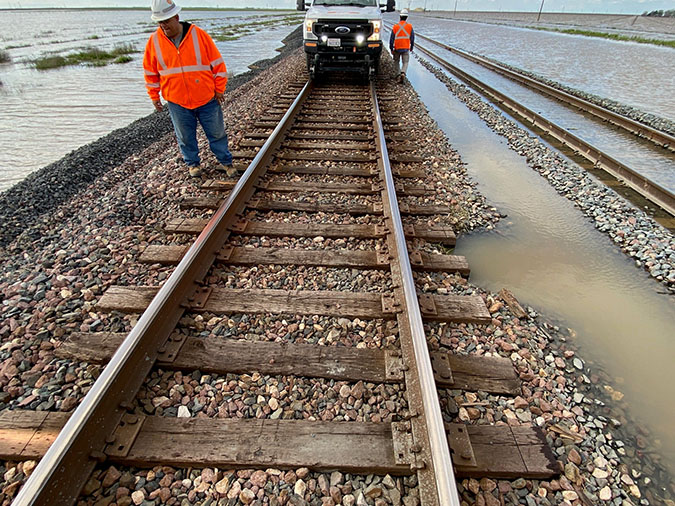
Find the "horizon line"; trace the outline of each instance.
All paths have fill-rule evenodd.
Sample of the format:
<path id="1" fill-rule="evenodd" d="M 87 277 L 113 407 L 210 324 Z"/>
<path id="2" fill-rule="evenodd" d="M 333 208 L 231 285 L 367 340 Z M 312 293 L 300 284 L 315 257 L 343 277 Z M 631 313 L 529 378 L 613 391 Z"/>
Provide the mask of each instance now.
<path id="1" fill-rule="evenodd" d="M 148 10 L 148 6 L 101 6 L 93 7 L 89 6 L 87 7 L 0 7 L 0 11 L 19 10 L 48 10 L 52 11 L 71 10 Z M 243 8 L 229 7 L 187 6 L 189 7 L 182 7 L 182 10 L 197 11 L 201 10 L 214 11 L 247 11 L 251 10 L 258 11 L 297 11 L 292 8 L 258 7 L 247 7 Z M 597 12 L 575 12 L 553 11 L 544 11 L 542 14 L 593 15 L 608 15 L 606 14 L 625 16 L 641 16 L 648 10 L 641 13 Z M 466 13 L 470 12 L 493 13 L 498 14 L 511 13 L 515 14 L 520 13 L 524 14 L 535 13 L 538 11 L 510 10 L 501 10 L 497 11 L 493 10 L 458 10 L 455 12 L 462 12 Z M 424 11 L 422 8 L 411 9 L 412 12 L 452 12 L 454 9 L 437 9 Z"/>

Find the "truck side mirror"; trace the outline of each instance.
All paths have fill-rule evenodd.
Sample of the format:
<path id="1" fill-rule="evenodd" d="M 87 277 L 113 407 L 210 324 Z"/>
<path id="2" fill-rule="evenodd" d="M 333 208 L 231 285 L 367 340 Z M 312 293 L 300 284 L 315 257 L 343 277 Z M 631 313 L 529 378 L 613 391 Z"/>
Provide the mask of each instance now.
<path id="1" fill-rule="evenodd" d="M 296 0 L 296 7 L 298 11 L 305 11 L 306 9 L 305 4 L 305 0 Z"/>
<path id="2" fill-rule="evenodd" d="M 396 4 L 395 0 L 387 0 L 386 7 L 386 11 L 384 12 L 393 12 L 396 10 L 395 5 Z"/>

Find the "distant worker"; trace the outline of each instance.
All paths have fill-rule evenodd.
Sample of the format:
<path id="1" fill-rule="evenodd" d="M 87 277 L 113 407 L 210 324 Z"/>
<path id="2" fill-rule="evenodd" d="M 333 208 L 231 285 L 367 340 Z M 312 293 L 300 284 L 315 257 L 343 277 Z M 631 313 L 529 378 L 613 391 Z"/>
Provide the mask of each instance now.
<path id="1" fill-rule="evenodd" d="M 180 7 L 171 0 L 152 0 L 151 19 L 160 25 L 150 37 L 146 46 L 143 64 L 147 90 L 156 110 L 162 112 L 163 106 L 160 97 L 160 91 L 167 103 L 179 146 L 191 177 L 197 177 L 202 174 L 197 137 L 197 122 L 201 124 L 209 142 L 210 148 L 221 165 L 216 169 L 226 171 L 228 176 L 235 175 L 221 108 L 228 78 L 224 60 L 210 36 L 203 30 L 188 22 L 179 20 Z"/>
<path id="2" fill-rule="evenodd" d="M 397 70 L 399 69 L 399 64 L 400 60 L 402 63 L 398 77 L 398 82 L 403 82 L 407 71 L 409 61 L 410 53 L 414 48 L 414 33 L 412 25 L 407 22 L 408 14 L 408 10 L 404 9 L 400 11 L 400 22 L 393 26 L 390 38 L 389 45 Z"/>

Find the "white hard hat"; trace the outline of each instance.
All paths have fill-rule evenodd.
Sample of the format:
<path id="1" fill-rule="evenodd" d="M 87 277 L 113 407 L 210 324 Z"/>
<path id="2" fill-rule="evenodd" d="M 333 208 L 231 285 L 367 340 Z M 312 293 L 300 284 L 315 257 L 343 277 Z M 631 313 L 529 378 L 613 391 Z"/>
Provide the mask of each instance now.
<path id="1" fill-rule="evenodd" d="M 152 0 L 152 4 L 151 7 L 152 13 L 151 17 L 152 21 L 158 22 L 166 20 L 171 18 L 177 14 L 181 11 L 181 7 L 177 5 L 171 0 Z"/>
<path id="2" fill-rule="evenodd" d="M 402 9 L 400 12 L 400 16 L 408 16 L 409 12 L 408 9 Z"/>

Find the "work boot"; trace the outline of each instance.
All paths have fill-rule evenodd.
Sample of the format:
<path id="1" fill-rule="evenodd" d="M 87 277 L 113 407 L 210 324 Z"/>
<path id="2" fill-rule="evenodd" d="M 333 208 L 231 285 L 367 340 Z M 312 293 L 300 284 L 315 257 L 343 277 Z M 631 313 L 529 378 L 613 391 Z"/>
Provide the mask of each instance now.
<path id="1" fill-rule="evenodd" d="M 405 79 L 405 73 L 403 72 L 401 72 L 399 76 L 399 83 L 404 83 Z"/>
<path id="2" fill-rule="evenodd" d="M 200 177 L 202 174 L 202 170 L 200 166 L 189 166 L 188 171 L 189 169 L 189 175 L 192 177 Z"/>
<path id="3" fill-rule="evenodd" d="M 236 175 L 237 175 L 237 171 L 233 166 L 232 164 L 224 165 L 226 164 L 219 164 L 216 168 L 216 170 L 223 172 L 225 172 L 228 177 L 232 177 Z"/>

